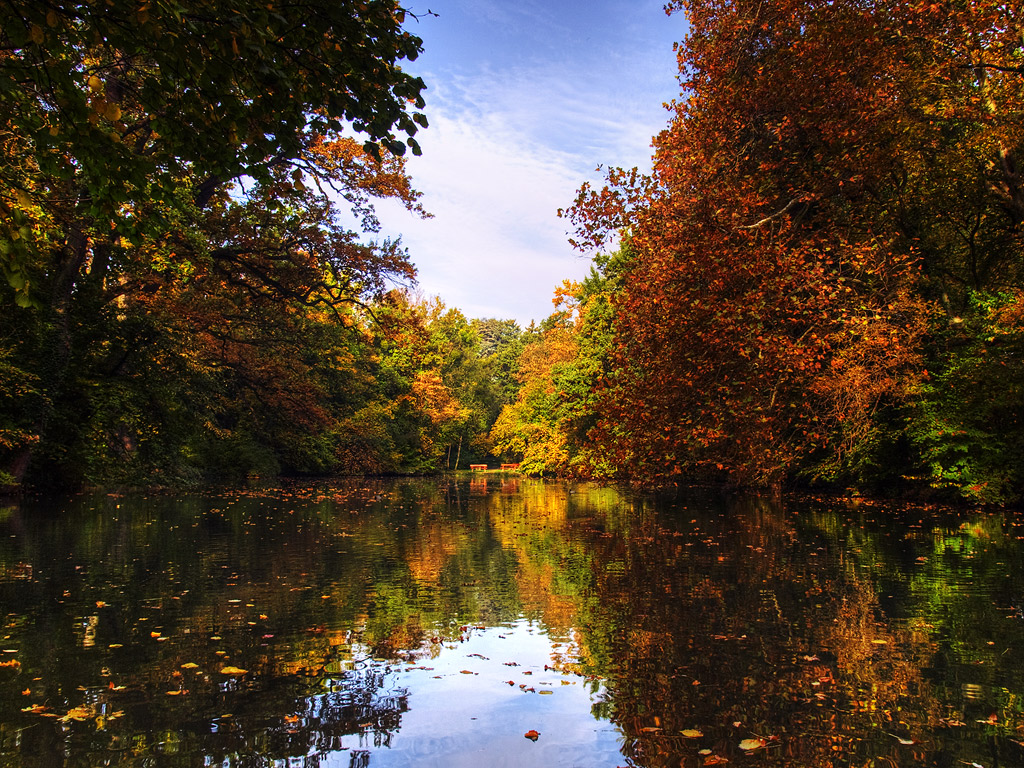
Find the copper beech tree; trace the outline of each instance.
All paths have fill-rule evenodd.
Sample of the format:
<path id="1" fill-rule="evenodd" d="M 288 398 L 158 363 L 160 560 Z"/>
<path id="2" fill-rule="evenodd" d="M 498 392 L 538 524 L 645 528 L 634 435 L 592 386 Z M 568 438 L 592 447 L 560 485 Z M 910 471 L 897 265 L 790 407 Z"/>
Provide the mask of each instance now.
<path id="1" fill-rule="evenodd" d="M 936 340 L 960 324 L 977 290 L 1019 290 L 1021 177 L 1017 165 L 1021 141 L 1021 22 L 1017 8 L 991 2 L 956 4 L 951 15 L 931 4 L 817 0 L 694 0 L 671 3 L 668 10 L 685 10 L 691 28 L 678 49 L 682 89 L 670 126 L 655 138 L 652 176 L 614 170 L 604 190 L 584 186 L 571 211 L 581 248 L 601 244 L 610 233 L 627 232 L 634 255 L 616 298 L 617 345 L 611 374 L 603 380 L 602 422 L 595 432 L 621 473 L 643 476 L 686 474 L 770 484 L 802 473 L 845 482 L 882 474 L 895 453 L 903 470 L 909 463 L 906 433 L 935 364 Z"/>

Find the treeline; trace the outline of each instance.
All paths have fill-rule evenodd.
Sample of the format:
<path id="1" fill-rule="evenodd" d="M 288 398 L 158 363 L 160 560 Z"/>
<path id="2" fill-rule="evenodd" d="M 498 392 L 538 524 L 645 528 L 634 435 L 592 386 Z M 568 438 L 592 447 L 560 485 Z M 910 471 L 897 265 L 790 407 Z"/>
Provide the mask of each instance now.
<path id="1" fill-rule="evenodd" d="M 669 126 L 655 138 L 652 176 L 614 169 L 603 189 L 584 187 L 569 213 L 583 248 L 621 238 L 615 257 L 599 262 L 591 279 L 565 290 L 569 311 L 547 329 L 539 346 L 524 350 L 520 399 L 498 420 L 497 442 L 540 467 L 602 477 L 699 479 L 765 485 L 796 482 L 887 493 L 924 493 L 993 502 L 1018 501 L 1024 492 L 1024 168 L 1024 20 L 1019 6 L 986 0 L 969 3 L 886 3 L 857 0 L 769 0 L 749 3 L 694 0 L 670 4 L 687 12 L 690 34 L 678 49 L 682 93 Z"/>
<path id="2" fill-rule="evenodd" d="M 393 0 L 315 1 L 299 6 L 250 0 L 57 2 L 14 1 L 0 6 L 0 263 L 4 315 L 0 321 L 0 485 L 165 484 L 282 473 L 434 472 L 487 454 L 486 433 L 509 390 L 519 329 L 514 323 L 477 322 L 409 292 L 416 273 L 401 245 L 381 238 L 372 202 L 390 197 L 423 214 L 400 159 L 425 123 L 422 81 L 401 70 L 402 61 L 416 58 L 422 42 L 403 28 L 407 13 Z"/>
<path id="3" fill-rule="evenodd" d="M 695 480 L 764 485 L 791 483 L 1004 502 L 1024 495 L 1024 169 L 1024 23 L 1015 4 L 783 0 L 670 3 L 687 14 L 690 32 L 678 49 L 682 91 L 669 126 L 655 138 L 652 174 L 613 169 L 603 190 L 585 186 L 569 211 L 580 248 L 601 250 L 589 279 L 559 288 L 557 312 L 526 332 L 510 321 L 474 320 L 409 292 L 415 273 L 401 244 L 380 239 L 372 201 L 387 196 L 421 210 L 400 157 L 423 124 L 421 84 L 398 66 L 418 53 L 420 41 L 402 28 L 405 12 L 391 0 L 310 4 L 297 25 L 290 9 L 240 0 L 146 4 L 109 0 L 104 3 L 7 3 L 0 11 L 0 262 L 5 278 L 0 356 L 0 481 L 159 482 L 266 473 L 426 472 L 466 466 L 470 460 L 518 460 L 527 472 L 642 481 Z"/>

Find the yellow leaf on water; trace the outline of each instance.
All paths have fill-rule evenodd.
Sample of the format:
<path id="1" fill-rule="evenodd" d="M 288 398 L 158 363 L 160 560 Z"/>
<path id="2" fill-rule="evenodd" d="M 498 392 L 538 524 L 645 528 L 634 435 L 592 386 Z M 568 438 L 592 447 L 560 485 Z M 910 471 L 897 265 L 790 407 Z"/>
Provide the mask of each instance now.
<path id="1" fill-rule="evenodd" d="M 685 729 L 680 731 L 681 735 L 685 738 L 698 738 L 703 736 L 702 732 L 696 729 Z"/>
<path id="2" fill-rule="evenodd" d="M 762 739 L 756 738 L 747 738 L 749 739 L 744 739 L 740 742 L 739 747 L 742 750 L 749 751 L 758 749 L 764 747 L 767 742 Z"/>
<path id="3" fill-rule="evenodd" d="M 225 666 L 219 671 L 223 674 L 230 675 L 240 675 L 247 674 L 248 670 L 243 669 L 233 666 Z"/>
<path id="4" fill-rule="evenodd" d="M 198 663 L 190 662 L 186 662 L 188 663 L 180 664 L 181 668 L 186 669 L 195 669 L 199 667 Z"/>
<path id="5" fill-rule="evenodd" d="M 88 707 L 83 705 L 74 708 L 68 711 L 62 720 L 74 720 L 83 721 L 92 718 L 92 710 Z"/>

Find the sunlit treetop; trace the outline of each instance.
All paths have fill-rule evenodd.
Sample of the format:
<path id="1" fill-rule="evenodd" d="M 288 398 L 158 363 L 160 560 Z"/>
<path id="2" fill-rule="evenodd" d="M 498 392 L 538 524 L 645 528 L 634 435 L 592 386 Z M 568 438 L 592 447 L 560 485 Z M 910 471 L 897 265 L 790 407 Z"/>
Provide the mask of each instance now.
<path id="1" fill-rule="evenodd" d="M 338 1 L 315 0 L 301 4 L 244 0 L 47 2 L 11 0 L 0 4 L 0 102 L 6 130 L 27 142 L 22 149 L 40 158 L 45 174 L 84 176 L 96 202 L 126 194 L 114 188 L 153 183 L 162 188 L 174 183 L 170 177 L 187 167 L 201 178 L 225 180 L 244 174 L 260 178 L 275 161 L 294 157 L 310 134 L 332 135 L 350 127 L 365 136 L 369 151 L 403 154 L 407 146 L 418 153 L 414 133 L 427 122 L 421 113 L 423 82 L 400 69 L 400 61 L 416 59 L 422 41 L 402 28 L 406 13 L 394 0 Z"/>

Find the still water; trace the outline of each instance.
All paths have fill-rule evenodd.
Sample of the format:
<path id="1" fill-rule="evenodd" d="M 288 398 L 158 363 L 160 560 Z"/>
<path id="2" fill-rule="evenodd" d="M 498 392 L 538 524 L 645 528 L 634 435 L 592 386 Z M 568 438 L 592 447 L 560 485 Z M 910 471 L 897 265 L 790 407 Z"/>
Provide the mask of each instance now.
<path id="1" fill-rule="evenodd" d="M 1011 513 L 698 492 L 651 498 L 603 487 L 490 476 L 485 480 L 357 480 L 200 494 L 98 494 L 0 505 L 0 766 L 486 766 L 795 766 L 1024 766 L 1024 520 Z"/>

